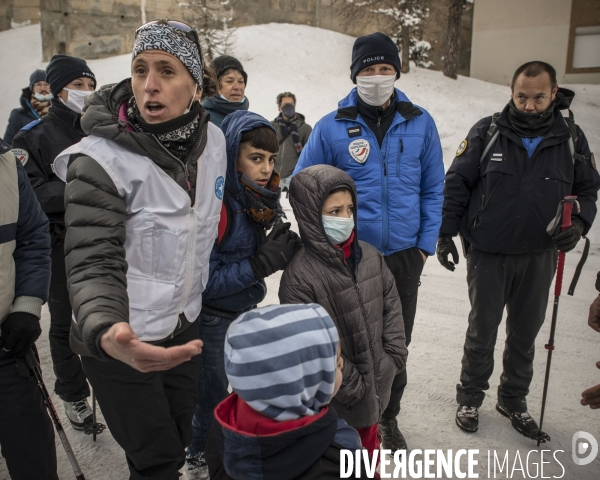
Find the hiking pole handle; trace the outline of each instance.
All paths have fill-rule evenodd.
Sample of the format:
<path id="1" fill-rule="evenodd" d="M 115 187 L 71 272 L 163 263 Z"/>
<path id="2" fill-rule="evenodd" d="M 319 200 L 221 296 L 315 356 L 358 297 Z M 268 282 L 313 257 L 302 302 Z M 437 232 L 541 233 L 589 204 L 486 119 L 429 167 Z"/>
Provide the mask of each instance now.
<path id="1" fill-rule="evenodd" d="M 561 217 L 561 231 L 564 231 L 572 226 L 572 215 L 573 207 L 578 197 L 570 195 L 565 197 L 563 201 L 563 205 Z M 561 296 L 565 258 L 565 253 L 559 250 L 558 255 L 558 260 L 554 295 L 557 297 Z"/>

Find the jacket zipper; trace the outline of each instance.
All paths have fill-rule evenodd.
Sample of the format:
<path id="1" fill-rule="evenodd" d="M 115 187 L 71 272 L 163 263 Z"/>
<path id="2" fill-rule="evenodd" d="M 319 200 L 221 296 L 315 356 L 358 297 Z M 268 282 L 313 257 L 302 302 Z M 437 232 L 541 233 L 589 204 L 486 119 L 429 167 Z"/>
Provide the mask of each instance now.
<path id="1" fill-rule="evenodd" d="M 475 229 L 477 225 L 480 215 L 485 205 L 485 195 L 482 195 L 481 205 L 472 223 L 472 225 L 471 229 Z"/>
<path id="2" fill-rule="evenodd" d="M 396 176 L 399 177 L 400 167 L 402 154 L 404 150 L 403 141 L 402 137 L 400 140 L 400 148 L 397 162 L 396 167 Z"/>
<path id="3" fill-rule="evenodd" d="M 194 261 L 197 237 L 196 233 L 197 227 L 197 219 L 195 207 L 191 207 L 191 212 L 187 214 L 188 219 L 189 239 L 186 254 L 185 271 L 185 277 L 184 292 L 181 299 L 178 311 L 179 314 L 183 313 L 188 298 L 191 290 L 194 270 Z"/>
<path id="4" fill-rule="evenodd" d="M 184 162 L 172 154 L 159 140 L 153 133 L 152 136 L 166 153 L 172 158 L 178 162 L 183 168 L 185 176 L 186 185 L 188 193 L 191 193 L 192 189 L 191 188 L 191 184 L 189 178 L 188 164 Z"/>

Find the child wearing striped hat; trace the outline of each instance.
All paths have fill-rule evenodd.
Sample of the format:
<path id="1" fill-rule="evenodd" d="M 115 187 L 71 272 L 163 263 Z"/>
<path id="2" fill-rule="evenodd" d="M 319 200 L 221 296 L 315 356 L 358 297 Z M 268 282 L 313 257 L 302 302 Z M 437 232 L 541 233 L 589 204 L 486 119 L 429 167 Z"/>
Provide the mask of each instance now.
<path id="1" fill-rule="evenodd" d="M 340 450 L 347 449 L 354 451 L 361 448 L 360 438 L 355 430 L 337 416 L 336 410 L 327 406 L 343 382 L 341 372 L 343 365 L 336 326 L 325 310 L 319 304 L 303 305 L 275 305 L 250 311 L 242 315 L 230 325 L 225 342 L 225 368 L 233 393 L 217 406 L 205 453 L 211 480 L 251 479 L 274 480 L 340 479 Z"/>

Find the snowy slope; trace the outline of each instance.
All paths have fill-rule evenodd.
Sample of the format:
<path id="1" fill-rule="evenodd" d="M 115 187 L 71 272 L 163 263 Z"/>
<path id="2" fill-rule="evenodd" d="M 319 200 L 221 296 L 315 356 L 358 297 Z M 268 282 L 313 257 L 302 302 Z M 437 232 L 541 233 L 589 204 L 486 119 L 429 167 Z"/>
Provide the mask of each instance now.
<path id="1" fill-rule="evenodd" d="M 535 449 L 535 443 L 518 435 L 494 409 L 495 390 L 501 369 L 501 347 L 505 340 L 504 326 L 500 327 L 495 369 L 486 401 L 481 410 L 480 431 L 472 435 L 463 434 L 454 424 L 455 388 L 458 379 L 469 306 L 467 295 L 465 262 L 462 257 L 456 272 L 447 272 L 434 258 L 428 260 L 422 279 L 419 304 L 409 359 L 409 379 L 399 423 L 412 449 L 479 449 L 479 478 L 487 478 L 487 452 L 495 450 L 501 458 L 508 451 L 511 470 L 518 450 L 525 467 L 528 452 Z M 252 110 L 272 120 L 277 114 L 275 99 L 277 94 L 288 89 L 298 96 L 298 109 L 312 126 L 323 115 L 336 108 L 337 101 L 350 91 L 349 66 L 353 38 L 325 30 L 295 25 L 269 24 L 239 28 L 233 54 L 241 60 L 249 76 L 247 94 Z M 600 372 L 593 364 L 600 359 L 600 336 L 587 327 L 587 309 L 596 294 L 593 287 L 596 272 L 600 270 L 600 221 L 589 234 L 594 246 L 574 297 L 562 296 L 545 425 L 545 430 L 553 437 L 548 449 L 565 451 L 556 453 L 566 472 L 554 461 L 544 466 L 544 476 L 580 480 L 600 479 L 600 457 L 588 466 L 576 466 L 571 459 L 571 438 L 579 429 L 591 433 L 600 441 L 600 412 L 581 407 L 578 402 L 582 390 L 600 382 Z M 509 88 L 464 77 L 454 81 L 428 70 L 414 69 L 396 83 L 413 102 L 428 109 L 436 121 L 442 140 L 446 166 L 450 164 L 457 146 L 477 120 L 501 109 L 509 98 Z M 10 66 L 0 74 L 0 131 L 4 126 L 11 109 L 17 107 L 20 92 L 33 68 L 42 68 L 39 25 L 0 33 L 3 63 Z M 88 480 L 128 478 L 124 456 L 107 432 L 94 444 L 90 438 L 67 427 L 67 432 Z M 593 150 L 600 150 L 600 85 L 577 85 L 568 87 L 578 92 L 573 107 L 577 121 L 586 133 Z M 130 55 L 88 62 L 101 84 L 118 81 L 129 75 Z M 547 321 L 538 340 L 534 379 L 528 399 L 531 413 L 538 418 L 546 354 L 543 346 L 550 334 Z M 52 386 L 54 381 L 47 340 L 48 316 L 46 311 L 43 319 L 44 333 L 39 342 L 47 385 Z M 269 291 L 265 304 L 276 303 L 279 274 L 268 279 Z M 61 478 L 74 478 L 62 448 L 58 446 Z M 567 256 L 566 279 L 570 280 L 580 248 Z M 535 476 L 534 462 L 540 463 L 540 453 L 533 453 L 529 456 L 531 477 Z M 0 458 L 0 480 L 9 477 Z M 530 478 L 517 469 L 512 478 Z M 283 200 L 288 216 L 292 218 L 288 202 Z M 498 473 L 494 478 L 511 478 L 506 473 Z M 553 456 L 545 453 L 544 462 Z M 549 321 L 552 304 L 547 315 Z"/>

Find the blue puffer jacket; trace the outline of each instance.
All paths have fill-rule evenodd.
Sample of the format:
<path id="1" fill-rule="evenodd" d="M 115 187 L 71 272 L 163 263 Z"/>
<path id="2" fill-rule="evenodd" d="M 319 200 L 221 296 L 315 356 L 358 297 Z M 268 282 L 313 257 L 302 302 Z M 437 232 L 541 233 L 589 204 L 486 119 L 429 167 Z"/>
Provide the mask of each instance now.
<path id="1" fill-rule="evenodd" d="M 329 164 L 346 171 L 355 181 L 358 194 L 358 237 L 376 247 L 384 256 L 415 246 L 430 255 L 434 254 L 441 218 L 443 198 L 444 174 L 443 157 L 439 136 L 433 119 L 424 109 L 414 106 L 402 92 L 396 89 L 396 115 L 384 138 L 380 149 L 375 136 L 358 113 L 356 87 L 339 103 L 338 109 L 322 118 L 316 125 L 299 159 L 294 174 L 309 166 L 317 164 Z M 354 153 L 362 163 L 352 157 L 350 149 L 359 140 L 367 141 L 370 149 L 365 157 L 364 145 Z"/>
<path id="2" fill-rule="evenodd" d="M 215 245 L 211 253 L 209 279 L 206 289 L 203 294 L 203 304 L 209 307 L 236 313 L 250 309 L 262 301 L 266 294 L 266 286 L 264 280 L 256 280 L 248 259 L 255 255 L 265 236 L 264 228 L 252 221 L 246 211 L 246 199 L 244 187 L 239 181 L 236 167 L 239 145 L 243 132 L 262 126 L 272 127 L 268 121 L 259 115 L 245 110 L 241 110 L 227 116 L 222 126 L 226 141 L 228 165 L 225 186 L 224 202 L 228 212 L 228 220 L 227 233 L 220 246 Z"/>

